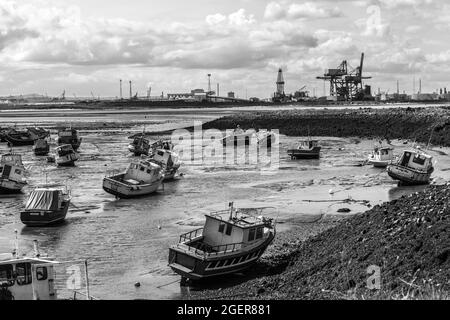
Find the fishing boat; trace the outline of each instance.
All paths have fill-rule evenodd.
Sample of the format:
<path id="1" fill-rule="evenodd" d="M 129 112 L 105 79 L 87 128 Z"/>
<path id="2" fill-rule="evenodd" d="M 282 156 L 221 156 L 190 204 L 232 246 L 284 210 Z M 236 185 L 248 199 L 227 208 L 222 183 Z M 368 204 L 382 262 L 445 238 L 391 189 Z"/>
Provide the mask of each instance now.
<path id="1" fill-rule="evenodd" d="M 433 157 L 429 155 L 417 148 L 416 150 L 405 150 L 397 162 L 388 165 L 387 170 L 389 176 L 395 180 L 399 180 L 400 184 L 409 185 L 417 185 L 428 184 L 430 181 L 430 177 L 434 170 L 433 161 Z"/>
<path id="2" fill-rule="evenodd" d="M 15 129 L 11 129 L 4 134 L 4 137 L 10 146 L 23 146 L 34 145 L 34 142 L 39 139 L 44 139 L 49 136 L 49 131 L 45 130 L 41 128 L 27 128 L 27 131 L 19 131 Z"/>
<path id="3" fill-rule="evenodd" d="M 55 148 L 55 161 L 58 166 L 74 166 L 75 162 L 79 159 L 79 155 L 74 151 L 71 144 L 64 144 L 66 145 L 62 145 Z"/>
<path id="4" fill-rule="evenodd" d="M 178 244 L 171 246 L 169 250 L 169 267 L 184 278 L 196 280 L 243 271 L 253 265 L 264 252 L 274 238 L 276 233 L 274 219 L 262 217 L 262 211 L 267 208 L 258 208 L 236 209 L 231 202 L 228 209 L 204 215 L 206 220 L 203 228 L 197 229 L 180 236 Z"/>
<path id="5" fill-rule="evenodd" d="M 44 156 L 48 155 L 50 148 L 48 141 L 45 139 L 39 139 L 35 141 L 33 148 L 34 154 L 37 156 Z"/>
<path id="6" fill-rule="evenodd" d="M 24 211 L 21 211 L 20 218 L 23 223 L 28 226 L 46 226 L 61 223 L 65 218 L 70 204 L 71 198 L 70 194 L 66 188 L 57 185 L 51 186 L 47 185 L 47 186 L 34 189 L 31 193 L 26 204 Z"/>
<path id="7" fill-rule="evenodd" d="M 12 153 L 8 153 L 1 156 L 0 163 L 0 194 L 12 194 L 21 192 L 22 189 L 27 183 L 25 179 L 25 168 L 23 164 L 21 155 Z"/>
<path id="8" fill-rule="evenodd" d="M 291 159 L 318 159 L 320 158 L 320 154 L 321 148 L 318 141 L 309 139 L 307 140 L 301 141 L 296 149 L 289 149 L 287 152 Z"/>
<path id="9" fill-rule="evenodd" d="M 249 129 L 245 131 L 238 125 L 231 134 L 228 135 L 223 138 L 222 141 L 223 146 L 228 146 L 249 145 L 253 143 L 259 146 L 265 146 L 270 148 L 273 141 L 274 143 L 276 138 L 274 132 L 265 130 L 260 130 L 256 131 L 255 129 Z"/>
<path id="10" fill-rule="evenodd" d="M 148 159 L 153 162 L 162 167 L 164 172 L 164 180 L 169 180 L 174 178 L 177 172 L 181 165 L 181 163 L 179 160 L 179 155 L 173 151 L 166 149 L 158 149 L 152 153 Z"/>
<path id="11" fill-rule="evenodd" d="M 119 198 L 129 198 L 147 195 L 156 192 L 161 185 L 164 179 L 164 172 L 160 165 L 144 159 L 140 159 L 131 162 L 125 172 L 120 174 L 110 176 L 103 179 L 103 189 L 107 192 Z"/>
<path id="12" fill-rule="evenodd" d="M 131 144 L 129 144 L 128 148 L 130 152 L 137 156 L 145 155 L 149 155 L 150 146 L 150 142 L 147 138 L 146 139 L 144 134 L 138 136 L 136 136 Z"/>
<path id="13" fill-rule="evenodd" d="M 71 299 L 77 300 L 81 295 L 85 299 L 93 300 L 96 299 L 89 294 L 89 284 L 87 274 L 87 261 L 73 261 L 59 262 L 47 257 L 42 256 L 39 251 L 37 239 L 33 241 L 34 250 L 33 254 L 20 252 L 16 233 L 16 243 L 12 252 L 0 253 L 0 300 L 48 300 Z M 85 293 L 79 291 L 83 286 L 86 290 Z"/>
<path id="14" fill-rule="evenodd" d="M 373 165 L 374 167 L 385 168 L 395 159 L 394 152 L 393 148 L 389 147 L 375 147 L 372 153 L 369 157 L 368 159 L 368 163 Z"/>
<path id="15" fill-rule="evenodd" d="M 63 145 L 70 144 L 75 152 L 76 151 L 77 151 L 81 145 L 82 139 L 83 138 L 79 137 L 78 132 L 77 130 L 71 127 L 69 128 L 63 129 L 58 131 L 58 137 L 57 141 L 58 145 Z"/>

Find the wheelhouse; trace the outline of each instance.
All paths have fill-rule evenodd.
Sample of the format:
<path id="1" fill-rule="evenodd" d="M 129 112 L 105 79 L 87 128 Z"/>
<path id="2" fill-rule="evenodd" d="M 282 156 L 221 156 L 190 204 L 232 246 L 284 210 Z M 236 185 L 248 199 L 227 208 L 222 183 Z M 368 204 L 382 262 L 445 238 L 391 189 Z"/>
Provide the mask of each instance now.
<path id="1" fill-rule="evenodd" d="M 433 157 L 420 151 L 407 150 L 403 152 L 403 153 L 398 163 L 400 166 L 427 172 L 433 167 L 433 162 L 432 164 Z"/>

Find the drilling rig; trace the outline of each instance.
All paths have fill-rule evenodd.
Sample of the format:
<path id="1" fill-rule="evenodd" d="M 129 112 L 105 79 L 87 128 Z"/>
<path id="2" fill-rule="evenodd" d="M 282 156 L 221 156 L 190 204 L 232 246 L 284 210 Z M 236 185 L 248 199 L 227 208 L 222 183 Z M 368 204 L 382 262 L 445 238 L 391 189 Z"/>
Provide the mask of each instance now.
<path id="1" fill-rule="evenodd" d="M 340 101 L 359 101 L 367 99 L 371 97 L 370 86 L 365 86 L 364 88 L 363 80 L 372 78 L 370 77 L 363 76 L 364 56 L 364 52 L 361 55 L 360 65 L 354 69 L 352 69 L 345 59 L 336 69 L 328 69 L 323 76 L 317 77 L 317 78 L 325 81 L 329 81 L 330 85 L 330 95 Z"/>

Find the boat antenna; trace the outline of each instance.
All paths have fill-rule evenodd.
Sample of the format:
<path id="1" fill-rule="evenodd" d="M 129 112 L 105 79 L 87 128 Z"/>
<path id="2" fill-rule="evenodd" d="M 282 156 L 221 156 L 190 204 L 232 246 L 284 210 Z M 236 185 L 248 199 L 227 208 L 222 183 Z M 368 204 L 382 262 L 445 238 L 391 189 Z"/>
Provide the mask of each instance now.
<path id="1" fill-rule="evenodd" d="M 229 220 L 232 220 L 233 209 L 233 205 L 234 203 L 233 202 L 229 202 L 230 213 L 230 217 Z"/>
<path id="2" fill-rule="evenodd" d="M 15 234 L 15 243 L 13 251 L 13 257 L 15 258 L 19 258 L 19 248 L 18 233 L 17 229 L 14 230 Z"/>

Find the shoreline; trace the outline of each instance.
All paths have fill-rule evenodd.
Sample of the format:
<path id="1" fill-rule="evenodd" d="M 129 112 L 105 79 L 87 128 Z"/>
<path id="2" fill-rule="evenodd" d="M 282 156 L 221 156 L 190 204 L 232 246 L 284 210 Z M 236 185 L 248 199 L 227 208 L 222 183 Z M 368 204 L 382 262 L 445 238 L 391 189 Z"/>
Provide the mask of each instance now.
<path id="1" fill-rule="evenodd" d="M 447 197 L 450 191 L 450 182 L 443 186 L 430 186 L 424 191 L 376 206 L 365 212 L 327 224 L 323 229 L 302 233 L 296 228 L 284 232 L 281 241 L 275 242 L 253 269 L 258 270 L 265 270 L 266 274 L 243 282 L 235 286 L 212 290 L 194 291 L 190 298 L 195 300 L 212 299 L 276 300 L 281 299 L 418 299 L 450 299 L 450 249 L 448 245 L 448 231 L 450 227 L 450 201 Z M 367 280 L 370 276 L 366 269 L 371 266 L 380 266 L 380 288 L 373 290 L 367 288 Z M 430 199 L 435 203 L 430 205 Z"/>

